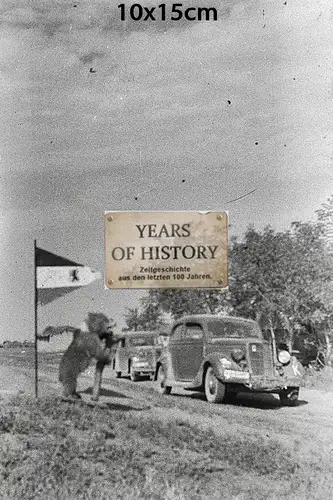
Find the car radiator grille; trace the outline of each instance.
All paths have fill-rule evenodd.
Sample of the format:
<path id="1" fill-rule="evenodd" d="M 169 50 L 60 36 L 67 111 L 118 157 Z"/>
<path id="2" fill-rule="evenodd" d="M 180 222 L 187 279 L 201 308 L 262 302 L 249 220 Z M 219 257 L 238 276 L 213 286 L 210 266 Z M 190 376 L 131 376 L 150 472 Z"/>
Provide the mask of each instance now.
<path id="1" fill-rule="evenodd" d="M 250 344 L 249 349 L 250 364 L 252 371 L 253 375 L 258 375 L 273 376 L 273 363 L 271 347 L 270 345 L 255 344 L 256 351 L 251 350 L 254 344 Z"/>

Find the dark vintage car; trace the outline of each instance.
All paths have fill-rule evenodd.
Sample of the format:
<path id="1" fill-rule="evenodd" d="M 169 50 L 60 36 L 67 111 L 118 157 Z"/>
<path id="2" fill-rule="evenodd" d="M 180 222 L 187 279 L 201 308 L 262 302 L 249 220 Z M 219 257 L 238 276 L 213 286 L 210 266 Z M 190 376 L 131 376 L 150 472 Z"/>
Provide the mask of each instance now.
<path id="1" fill-rule="evenodd" d="M 287 349 L 278 349 L 273 338 L 269 341 L 264 339 L 259 326 L 255 321 L 236 317 L 220 317 L 212 315 L 194 315 L 185 317 L 175 322 L 171 329 L 168 345 L 164 348 L 156 365 L 155 379 L 159 390 L 162 394 L 169 394 L 173 387 L 181 387 L 190 390 L 203 391 L 208 401 L 212 403 L 229 402 L 235 399 L 238 392 L 256 392 L 275 393 L 279 394 L 281 403 L 285 405 L 297 404 L 303 367 Z"/>
<path id="2" fill-rule="evenodd" d="M 162 347 L 159 341 L 159 333 L 151 331 L 141 331 L 139 332 L 128 332 L 119 339 L 114 350 L 112 365 L 117 377 L 126 376 L 130 376 L 132 381 L 137 381 L 142 376 L 149 376 L 153 379 L 157 358 L 161 353 Z"/>

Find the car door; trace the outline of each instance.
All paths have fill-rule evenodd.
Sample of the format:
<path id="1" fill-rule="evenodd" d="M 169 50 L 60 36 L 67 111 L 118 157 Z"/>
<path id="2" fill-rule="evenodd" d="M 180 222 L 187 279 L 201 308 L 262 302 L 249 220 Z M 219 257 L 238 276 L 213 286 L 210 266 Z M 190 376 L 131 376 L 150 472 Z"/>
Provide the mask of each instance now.
<path id="1" fill-rule="evenodd" d="M 179 377 L 179 371 L 178 367 L 182 353 L 182 333 L 184 326 L 182 323 L 174 326 L 171 332 L 168 344 L 168 348 L 171 358 L 172 369 L 176 380 L 180 380 Z"/>
<path id="2" fill-rule="evenodd" d="M 184 326 L 182 333 L 182 338 L 180 344 L 180 354 L 178 358 L 177 375 L 178 373 L 179 380 L 190 381 L 194 379 L 198 372 L 202 361 L 204 352 L 204 337 L 203 328 L 199 323 L 187 322 Z"/>

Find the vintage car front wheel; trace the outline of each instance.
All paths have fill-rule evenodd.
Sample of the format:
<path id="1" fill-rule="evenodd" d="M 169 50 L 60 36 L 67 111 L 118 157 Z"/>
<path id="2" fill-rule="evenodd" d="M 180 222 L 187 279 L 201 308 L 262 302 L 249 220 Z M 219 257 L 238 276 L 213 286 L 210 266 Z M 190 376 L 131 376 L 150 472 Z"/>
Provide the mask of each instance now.
<path id="1" fill-rule="evenodd" d="M 159 393 L 164 395 L 168 395 L 171 393 L 172 387 L 170 386 L 166 386 L 165 383 L 166 379 L 166 375 L 165 368 L 161 364 L 158 369 L 157 376 L 156 381 L 157 379 L 157 389 Z"/>
<path id="2" fill-rule="evenodd" d="M 280 401 L 282 406 L 296 406 L 298 402 L 299 394 L 299 388 L 295 387 L 289 387 L 286 389 L 282 390 L 279 394 Z"/>
<path id="3" fill-rule="evenodd" d="M 205 395 L 208 402 L 213 403 L 220 403 L 224 401 L 226 393 L 226 386 L 216 378 L 213 368 L 210 366 L 207 370 L 205 376 L 205 384 L 204 382 Z"/>

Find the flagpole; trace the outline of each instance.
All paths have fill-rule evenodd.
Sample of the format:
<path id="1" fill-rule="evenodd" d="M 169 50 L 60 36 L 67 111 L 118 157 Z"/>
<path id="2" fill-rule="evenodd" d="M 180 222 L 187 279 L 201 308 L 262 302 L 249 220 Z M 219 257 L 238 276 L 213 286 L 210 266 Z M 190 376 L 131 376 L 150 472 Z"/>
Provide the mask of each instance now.
<path id="1" fill-rule="evenodd" d="M 35 397 L 38 398 L 38 317 L 37 310 L 38 306 L 37 285 L 37 243 L 34 239 L 34 311 L 35 333 L 34 344 L 35 358 L 34 356 L 35 362 Z"/>

